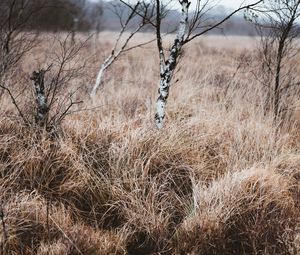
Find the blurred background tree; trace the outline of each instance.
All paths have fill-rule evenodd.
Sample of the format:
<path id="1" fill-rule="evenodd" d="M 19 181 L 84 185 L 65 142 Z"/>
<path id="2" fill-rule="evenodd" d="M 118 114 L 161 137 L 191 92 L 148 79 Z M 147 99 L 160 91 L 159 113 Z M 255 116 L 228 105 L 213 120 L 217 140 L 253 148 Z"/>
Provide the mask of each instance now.
<path id="1" fill-rule="evenodd" d="M 76 28 L 81 31 L 94 30 L 94 29 L 99 30 L 101 26 L 100 22 L 102 14 L 103 14 L 101 1 L 95 2 L 91 2 L 84 0 L 49 0 L 45 1 L 33 0 L 28 1 L 16 0 L 4 0 L 0 2 L 0 24 L 6 28 L 11 24 L 17 24 L 23 29 L 35 29 L 41 31 L 50 31 L 55 32 L 63 30 L 69 31 L 74 28 L 75 22 L 77 23 Z M 10 20 L 11 23 L 3 22 Z M 98 26 L 95 28 L 95 23 Z"/>

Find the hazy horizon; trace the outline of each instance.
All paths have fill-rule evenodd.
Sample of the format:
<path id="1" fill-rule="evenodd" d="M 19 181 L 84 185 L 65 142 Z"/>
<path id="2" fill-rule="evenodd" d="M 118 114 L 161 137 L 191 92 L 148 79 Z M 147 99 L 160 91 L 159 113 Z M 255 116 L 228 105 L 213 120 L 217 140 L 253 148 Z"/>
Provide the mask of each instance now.
<path id="1" fill-rule="evenodd" d="M 224 6 L 230 9 L 234 8 L 238 8 L 239 7 L 243 4 L 247 4 L 257 2 L 254 0 L 211 0 L 211 3 L 214 5 L 219 5 Z M 89 1 L 93 2 L 97 2 L 100 0 L 89 0 Z M 192 1 L 192 9 L 194 5 L 195 7 L 195 1 Z M 177 0 L 174 0 L 174 2 L 177 2 Z M 110 0 L 106 0 L 104 1 L 108 1 Z M 176 4 L 177 3 L 173 4 L 176 5 Z"/>

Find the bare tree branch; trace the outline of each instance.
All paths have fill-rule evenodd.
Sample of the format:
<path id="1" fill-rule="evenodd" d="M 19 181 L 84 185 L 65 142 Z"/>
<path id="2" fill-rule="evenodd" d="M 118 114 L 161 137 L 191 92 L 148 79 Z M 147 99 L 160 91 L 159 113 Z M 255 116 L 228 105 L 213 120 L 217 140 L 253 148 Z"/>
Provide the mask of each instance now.
<path id="1" fill-rule="evenodd" d="M 197 0 L 196 9 L 191 20 L 188 17 L 191 0 L 179 0 L 181 7 L 181 16 L 176 37 L 171 47 L 170 53 L 167 59 L 165 57 L 161 36 L 161 0 L 156 0 L 156 30 L 157 46 L 159 54 L 160 64 L 160 77 L 159 96 L 157 100 L 156 107 L 155 122 L 158 129 L 162 128 L 164 123 L 167 99 L 168 99 L 171 81 L 176 68 L 183 46 L 194 39 L 212 30 L 217 28 L 235 14 L 243 10 L 253 8 L 264 1 L 260 0 L 254 3 L 239 8 L 232 12 L 220 21 L 212 25 L 200 32 L 193 34 L 199 27 L 203 17 L 211 9 L 209 6 L 209 0 L 205 0 L 204 2 Z"/>
<path id="2" fill-rule="evenodd" d="M 97 75 L 96 81 L 90 94 L 91 98 L 95 97 L 97 91 L 101 85 L 104 73 L 122 54 L 130 50 L 135 48 L 140 47 L 151 42 L 152 41 L 148 42 L 137 44 L 129 48 L 126 48 L 133 37 L 144 27 L 149 24 L 149 20 L 153 17 L 154 13 L 152 9 L 155 8 L 147 3 L 138 1 L 134 6 L 130 6 L 131 11 L 124 22 L 122 22 L 123 15 L 119 13 L 118 16 L 120 20 L 121 28 L 110 55 L 107 57 L 101 65 Z M 129 34 L 124 40 L 122 44 L 120 41 L 124 36 L 124 34 L 128 27 L 131 22 L 137 22 L 133 20 L 136 15 L 142 16 L 142 19 Z M 128 6 L 128 4 L 125 5 Z"/>
<path id="3" fill-rule="evenodd" d="M 232 12 L 220 21 L 206 29 L 187 38 L 184 42 L 184 44 L 185 44 L 200 36 L 209 32 L 212 30 L 213 30 L 218 27 L 233 16 L 234 15 L 239 12 L 243 10 L 250 9 L 256 6 L 264 1 L 265 0 L 260 0 L 256 2 L 255 3 L 240 7 Z"/>

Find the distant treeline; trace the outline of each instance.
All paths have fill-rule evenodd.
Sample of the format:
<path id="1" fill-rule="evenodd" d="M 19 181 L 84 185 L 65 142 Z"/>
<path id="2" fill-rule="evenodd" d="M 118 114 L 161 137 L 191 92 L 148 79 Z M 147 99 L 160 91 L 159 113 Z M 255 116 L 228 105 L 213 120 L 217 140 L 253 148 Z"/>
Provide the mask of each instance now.
<path id="1" fill-rule="evenodd" d="M 108 1 L 72 0 L 0 0 L 0 25 L 4 28 L 11 26 L 18 27 L 22 29 L 31 29 L 43 31 L 68 31 L 72 30 L 81 31 L 92 31 L 111 30 L 115 31 L 120 29 L 120 16 L 125 16 L 129 11 L 127 7 L 117 0 Z M 210 34 L 220 34 L 249 35 L 251 36 L 256 35 L 255 27 L 240 16 L 235 16 L 223 24 L 220 29 L 216 29 Z M 163 32 L 174 31 L 179 21 L 180 15 L 179 11 L 170 11 L 162 25 Z M 221 19 L 227 11 L 224 7 L 218 7 L 213 14 L 213 18 L 217 20 Z M 148 27 L 141 31 L 151 31 L 154 27 Z M 115 12 L 118 9 L 119 17 Z M 138 17 L 132 21 L 137 21 Z M 205 26 L 210 24 L 202 24 Z"/>
<path id="2" fill-rule="evenodd" d="M 73 29 L 84 31 L 91 30 L 100 29 L 100 22 L 103 11 L 101 2 L 90 2 L 83 0 L 31 0 L 27 1 L 21 0 L 0 0 L 0 25 L 1 23 L 4 29 L 12 26 L 18 26 L 23 29 L 33 29 L 47 31 L 72 30 Z"/>

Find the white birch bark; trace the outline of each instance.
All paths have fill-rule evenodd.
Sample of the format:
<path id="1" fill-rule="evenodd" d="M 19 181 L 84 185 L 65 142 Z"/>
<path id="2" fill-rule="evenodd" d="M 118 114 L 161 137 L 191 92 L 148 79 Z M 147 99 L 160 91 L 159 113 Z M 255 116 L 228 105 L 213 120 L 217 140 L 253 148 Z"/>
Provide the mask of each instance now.
<path id="1" fill-rule="evenodd" d="M 101 65 L 100 69 L 97 76 L 95 84 L 90 95 L 92 99 L 93 98 L 94 98 L 96 94 L 96 93 L 100 86 L 102 82 L 103 75 L 105 71 L 113 62 L 115 58 L 114 57 L 112 53 Z"/>
<path id="2" fill-rule="evenodd" d="M 188 31 L 188 11 L 190 4 L 190 0 L 181 0 L 180 3 L 182 7 L 182 14 L 177 34 L 176 38 L 173 43 L 169 57 L 164 64 L 163 58 L 164 58 L 163 50 L 159 48 L 160 58 L 160 79 L 159 92 L 159 96 L 157 100 L 156 107 L 155 122 L 158 129 L 162 129 L 164 122 L 166 109 L 167 99 L 169 95 L 170 82 L 173 76 L 174 71 L 176 67 L 177 61 L 179 55 Z"/>
<path id="3" fill-rule="evenodd" d="M 47 120 L 48 111 L 47 98 L 45 94 L 44 78 L 45 70 L 41 69 L 38 73 L 34 71 L 31 78 L 34 82 L 35 92 L 37 107 L 37 111 L 35 119 L 37 124 L 41 125 L 39 126 L 43 126 L 46 124 Z"/>
<path id="4" fill-rule="evenodd" d="M 119 50 L 117 51 L 118 46 L 122 36 L 125 31 L 125 25 L 122 29 L 116 41 L 113 49 L 112 52 L 101 65 L 101 66 L 98 73 L 95 84 L 90 95 L 91 99 L 95 97 L 97 91 L 101 85 L 103 76 L 106 69 L 110 67 L 113 63 L 120 55 L 126 51 L 126 49 L 125 49 L 129 42 L 132 38 L 145 24 L 146 23 L 140 23 L 135 30 L 131 32 Z"/>

